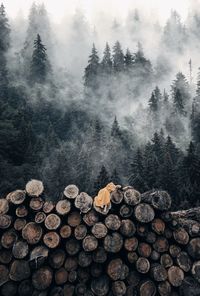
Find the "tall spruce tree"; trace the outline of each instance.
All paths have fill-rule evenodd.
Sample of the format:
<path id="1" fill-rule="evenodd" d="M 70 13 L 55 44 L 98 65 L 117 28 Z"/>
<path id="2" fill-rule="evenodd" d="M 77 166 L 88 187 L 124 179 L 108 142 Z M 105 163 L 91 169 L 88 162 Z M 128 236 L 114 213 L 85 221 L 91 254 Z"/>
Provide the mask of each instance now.
<path id="1" fill-rule="evenodd" d="M 49 76 L 51 72 L 51 68 L 46 51 L 46 49 L 42 42 L 40 35 L 38 34 L 36 39 L 34 42 L 34 49 L 32 57 L 30 75 L 30 82 L 31 84 L 38 83 L 42 84 L 46 82 L 47 82 L 48 76 Z"/>
<path id="2" fill-rule="evenodd" d="M 99 174 L 96 181 L 95 181 L 94 185 L 95 193 L 96 193 L 101 189 L 107 185 L 110 181 L 110 178 L 108 173 L 105 167 L 106 166 L 102 166 Z"/>
<path id="3" fill-rule="evenodd" d="M 10 44 L 10 29 L 7 16 L 6 15 L 5 8 L 3 4 L 1 4 L 0 9 L 0 92 L 1 96 L 5 97 L 7 96 L 8 80 L 8 74 L 7 65 L 6 54 L 9 48 Z"/>
<path id="4" fill-rule="evenodd" d="M 106 43 L 106 46 L 104 51 L 102 60 L 101 64 L 103 73 L 106 74 L 111 74 L 112 70 L 112 65 L 111 52 L 110 47 L 108 43 Z"/>
<path id="5" fill-rule="evenodd" d="M 98 88 L 99 69 L 99 58 L 98 53 L 96 49 L 95 44 L 93 44 L 91 55 L 89 56 L 88 65 L 85 69 L 84 82 L 85 87 L 91 88 L 93 91 Z"/>
<path id="6" fill-rule="evenodd" d="M 172 87 L 171 85 L 173 102 L 174 107 L 174 111 L 178 114 L 182 115 L 186 115 L 187 109 L 188 105 L 189 107 L 191 97 L 188 83 L 185 76 L 180 72 L 176 75 L 176 79 L 173 82 Z"/>
<path id="7" fill-rule="evenodd" d="M 121 133 L 118 121 L 116 116 L 115 115 L 114 121 L 112 125 L 111 132 L 111 136 L 116 138 L 120 138 L 121 137 Z"/>
<path id="8" fill-rule="evenodd" d="M 124 59 L 125 65 L 125 69 L 129 71 L 130 70 L 131 70 L 133 66 L 134 58 L 129 49 L 127 47 L 127 49 Z"/>
<path id="9" fill-rule="evenodd" d="M 133 161 L 131 165 L 131 168 L 129 180 L 129 184 L 133 186 L 137 189 L 142 192 L 145 190 L 146 186 L 145 187 L 144 172 L 143 157 L 142 153 L 140 149 L 138 149 L 134 157 Z"/>
<path id="10" fill-rule="evenodd" d="M 122 50 L 121 45 L 119 41 L 117 41 L 114 46 L 113 49 L 113 66 L 115 73 L 120 72 L 124 70 L 124 55 Z"/>

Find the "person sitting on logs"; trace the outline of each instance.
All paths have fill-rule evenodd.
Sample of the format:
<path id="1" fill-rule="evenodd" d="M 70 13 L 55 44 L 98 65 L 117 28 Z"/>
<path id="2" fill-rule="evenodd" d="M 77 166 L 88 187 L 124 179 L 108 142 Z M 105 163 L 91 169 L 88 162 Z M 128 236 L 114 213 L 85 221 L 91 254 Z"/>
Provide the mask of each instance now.
<path id="1" fill-rule="evenodd" d="M 105 210 L 103 211 L 106 212 L 107 208 L 108 207 L 109 207 L 111 199 L 111 195 L 110 197 L 111 192 L 115 191 L 116 187 L 116 185 L 113 185 L 115 184 L 111 182 L 105 187 L 99 191 L 97 196 L 96 196 L 94 200 L 94 204 L 96 207 L 100 207 Z"/>

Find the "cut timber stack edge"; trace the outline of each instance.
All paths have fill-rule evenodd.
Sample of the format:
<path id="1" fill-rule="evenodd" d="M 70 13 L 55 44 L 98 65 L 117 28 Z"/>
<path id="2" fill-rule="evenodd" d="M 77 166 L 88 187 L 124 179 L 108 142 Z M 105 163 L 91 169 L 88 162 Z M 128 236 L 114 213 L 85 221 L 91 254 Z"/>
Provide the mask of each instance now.
<path id="1" fill-rule="evenodd" d="M 111 205 L 106 211 L 93 205 L 94 198 L 79 190 L 76 185 L 68 185 L 65 189 L 60 200 L 55 203 L 45 199 L 44 187 L 42 181 L 32 180 L 26 184 L 25 190 L 17 190 L 10 193 L 4 198 L 0 199 L 0 296 L 7 296 L 70 296 L 74 295 L 91 296 L 113 296 L 133 295 L 150 296 L 159 295 L 164 296 L 187 295 L 200 295 L 200 208 L 174 212 L 170 211 L 171 205 L 171 198 L 168 193 L 164 191 L 154 190 L 141 194 L 130 186 L 123 187 L 119 186 L 111 193 Z"/>

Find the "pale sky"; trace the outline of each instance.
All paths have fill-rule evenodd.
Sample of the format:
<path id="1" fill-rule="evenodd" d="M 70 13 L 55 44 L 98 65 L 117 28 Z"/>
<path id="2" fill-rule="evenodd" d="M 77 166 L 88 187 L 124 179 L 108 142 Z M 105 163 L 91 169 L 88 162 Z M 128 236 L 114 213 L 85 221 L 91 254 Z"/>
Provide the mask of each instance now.
<path id="1" fill-rule="evenodd" d="M 88 20 L 93 21 L 97 12 L 104 12 L 111 15 L 113 17 L 118 17 L 125 18 L 127 15 L 129 10 L 136 8 L 140 8 L 149 15 L 153 12 L 153 15 L 158 15 L 161 22 L 165 22 L 168 17 L 171 9 L 176 9 L 182 17 L 183 19 L 187 16 L 187 12 L 190 5 L 194 2 L 198 3 L 200 7 L 200 0 L 44 0 L 40 1 L 36 0 L 35 3 L 44 3 L 48 11 L 54 20 L 54 21 L 59 22 L 64 16 L 69 14 L 73 14 L 76 8 L 81 8 L 85 13 Z M 21 9 L 26 17 L 33 0 L 2 0 L 2 1 L 6 7 L 6 11 L 10 17 L 14 17 L 18 12 Z"/>

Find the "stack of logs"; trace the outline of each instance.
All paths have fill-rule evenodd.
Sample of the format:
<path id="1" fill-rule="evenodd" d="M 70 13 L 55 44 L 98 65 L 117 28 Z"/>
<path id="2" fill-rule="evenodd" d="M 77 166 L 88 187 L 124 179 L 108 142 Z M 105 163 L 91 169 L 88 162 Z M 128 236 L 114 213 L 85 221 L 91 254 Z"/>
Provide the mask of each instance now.
<path id="1" fill-rule="evenodd" d="M 67 186 L 60 200 L 55 204 L 51 201 L 45 201 L 43 183 L 33 179 L 26 186 L 26 190 L 16 190 L 0 200 L 0 295 L 5 296 L 32 296 L 69 296 L 76 295 L 89 296 L 98 295 L 131 296 L 135 295 L 150 296 L 200 295 L 200 242 L 200 209 L 196 209 L 176 212 L 170 212 L 171 199 L 166 191 L 152 191 L 141 194 L 132 187 L 128 186 L 123 188 L 119 186 L 111 195 L 111 206 L 106 213 L 103 209 L 94 207 L 93 198 L 83 192 L 79 193 L 79 189 L 74 185 Z"/>

